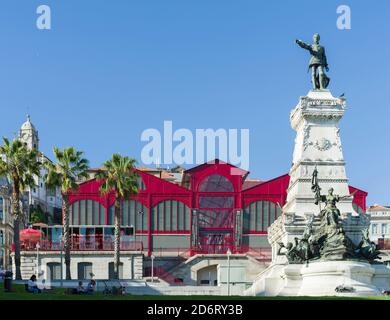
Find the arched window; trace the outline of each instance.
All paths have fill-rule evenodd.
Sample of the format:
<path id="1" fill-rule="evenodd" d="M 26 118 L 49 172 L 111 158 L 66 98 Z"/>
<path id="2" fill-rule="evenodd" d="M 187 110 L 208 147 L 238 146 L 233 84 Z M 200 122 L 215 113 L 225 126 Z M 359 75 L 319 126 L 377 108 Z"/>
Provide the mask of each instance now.
<path id="1" fill-rule="evenodd" d="M 121 226 L 133 226 L 137 230 L 142 231 L 146 231 L 148 228 L 148 220 L 147 222 L 148 214 L 148 209 L 145 205 L 138 201 L 131 199 L 122 202 L 121 213 Z M 109 211 L 112 216 L 114 211 L 113 209 Z M 112 219 L 113 222 L 113 216 Z"/>
<path id="2" fill-rule="evenodd" d="M 200 183 L 198 190 L 200 192 L 234 192 L 234 189 L 232 183 L 225 177 L 218 174 L 214 174 L 207 177 Z"/>
<path id="3" fill-rule="evenodd" d="M 70 225 L 103 225 L 107 224 L 106 221 L 106 210 L 104 206 L 97 201 L 89 200 L 81 200 L 75 202 L 71 205 L 69 215 L 70 213 Z"/>
<path id="4" fill-rule="evenodd" d="M 153 207 L 151 212 L 152 226 L 152 231 L 190 231 L 190 209 L 180 201 L 172 200 L 167 200 L 159 203 Z"/>
<path id="5" fill-rule="evenodd" d="M 280 216 L 281 212 L 280 206 L 276 203 L 269 201 L 255 201 L 248 206 L 244 209 L 243 222 L 243 233 L 258 232 L 265 232 L 270 225 Z"/>

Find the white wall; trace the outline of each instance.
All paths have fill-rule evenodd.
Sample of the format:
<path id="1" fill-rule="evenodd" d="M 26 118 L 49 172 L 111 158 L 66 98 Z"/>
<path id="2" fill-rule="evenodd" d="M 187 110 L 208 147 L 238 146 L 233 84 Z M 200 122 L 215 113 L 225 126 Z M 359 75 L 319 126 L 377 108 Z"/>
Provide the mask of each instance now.
<path id="1" fill-rule="evenodd" d="M 80 252 L 72 253 L 71 264 L 71 279 L 78 279 L 78 263 L 83 262 L 88 262 L 92 263 L 92 271 L 95 279 L 109 279 L 109 263 L 113 261 L 113 252 L 94 252 Z M 121 258 L 121 263 L 123 263 L 123 279 L 142 279 L 143 273 L 143 255 L 139 253 L 122 253 Z M 23 279 L 29 279 L 32 275 L 37 273 L 36 262 L 37 256 L 37 252 L 24 252 L 21 253 L 21 270 Z M 61 256 L 59 252 L 43 252 L 39 254 L 39 270 L 44 271 L 43 278 L 47 280 L 48 274 L 48 268 L 47 264 L 51 262 L 61 263 Z M 63 277 L 65 280 L 65 263 L 63 258 Z M 14 262 L 13 258 L 13 271 L 15 271 Z"/>

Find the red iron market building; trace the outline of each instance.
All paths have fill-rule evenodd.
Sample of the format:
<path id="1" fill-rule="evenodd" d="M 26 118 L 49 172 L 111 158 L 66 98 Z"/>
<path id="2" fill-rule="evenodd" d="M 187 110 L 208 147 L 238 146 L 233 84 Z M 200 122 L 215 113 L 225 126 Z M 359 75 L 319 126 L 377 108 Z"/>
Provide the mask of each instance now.
<path id="1" fill-rule="evenodd" d="M 151 257 L 156 258 L 156 268 L 169 269 L 183 260 L 199 255 L 225 255 L 228 250 L 234 255 L 251 255 L 264 264 L 269 259 L 270 247 L 267 240 L 267 229 L 281 214 L 281 209 L 285 203 L 290 176 L 286 174 L 268 181 L 249 180 L 248 176 L 249 172 L 219 160 L 215 160 L 178 173 L 142 168 L 136 168 L 139 175 L 139 193 L 123 201 L 121 208 L 121 246 L 122 256 L 130 255 L 142 257 L 142 266 L 138 273 L 138 278 L 149 275 L 151 271 Z M 70 221 L 72 255 L 80 257 L 75 273 L 75 278 L 88 278 L 89 270 L 96 270 L 89 258 L 108 253 L 105 264 L 112 260 L 113 238 L 114 194 L 103 196 L 98 192 L 102 182 L 92 179 L 81 183 L 78 191 L 71 194 L 69 198 L 71 204 Z M 40 227 L 44 235 L 40 243 L 40 251 L 49 255 L 60 250 L 61 226 Z M 366 192 L 350 186 L 350 193 L 355 192 L 353 202 L 356 212 L 366 212 Z M 52 280 L 58 277 L 58 263 L 52 259 L 46 264 Z M 113 266 L 109 265 L 104 272 L 108 278 Z M 153 270 L 157 276 L 160 270 Z M 28 245 L 23 249 L 29 251 Z"/>

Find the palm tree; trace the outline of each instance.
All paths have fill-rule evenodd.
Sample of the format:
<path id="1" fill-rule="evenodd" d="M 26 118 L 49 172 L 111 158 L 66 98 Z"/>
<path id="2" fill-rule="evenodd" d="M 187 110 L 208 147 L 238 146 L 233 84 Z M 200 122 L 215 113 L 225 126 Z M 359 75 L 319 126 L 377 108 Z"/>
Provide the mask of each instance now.
<path id="1" fill-rule="evenodd" d="M 118 154 L 114 154 L 111 159 L 105 162 L 102 169 L 97 172 L 96 176 L 97 180 L 102 180 L 103 184 L 100 188 L 100 193 L 103 195 L 107 195 L 111 192 L 115 194 L 114 228 L 114 278 L 119 280 L 120 250 L 120 228 L 121 220 L 120 222 L 121 202 L 129 197 L 130 195 L 138 193 L 138 175 L 134 172 L 136 160 L 128 157 L 123 157 Z"/>
<path id="2" fill-rule="evenodd" d="M 88 178 L 88 160 L 83 158 L 83 152 L 77 151 L 72 147 L 69 147 L 62 150 L 56 147 L 53 150 L 56 160 L 56 164 L 46 160 L 44 165 L 47 170 L 47 173 L 45 179 L 47 188 L 52 189 L 59 187 L 61 188 L 62 198 L 63 224 L 63 236 L 65 256 L 66 274 L 66 280 L 71 280 L 71 275 L 70 264 L 71 260 L 70 253 L 69 208 L 70 210 L 69 197 L 69 193 L 77 190 L 79 186 L 78 182 L 83 178 Z"/>
<path id="3" fill-rule="evenodd" d="M 15 265 L 15 276 L 16 280 L 22 280 L 21 271 L 20 244 L 19 231 L 22 215 L 20 205 L 21 195 L 26 187 L 33 187 L 35 184 L 34 177 L 39 176 L 41 164 L 38 160 L 38 151 L 34 149 L 30 150 L 19 140 L 15 138 L 11 143 L 7 138 L 3 138 L 3 144 L 0 148 L 0 176 L 6 176 L 12 184 L 12 195 L 11 199 L 12 203 L 12 211 L 14 219 L 14 241 L 15 253 L 14 257 Z"/>

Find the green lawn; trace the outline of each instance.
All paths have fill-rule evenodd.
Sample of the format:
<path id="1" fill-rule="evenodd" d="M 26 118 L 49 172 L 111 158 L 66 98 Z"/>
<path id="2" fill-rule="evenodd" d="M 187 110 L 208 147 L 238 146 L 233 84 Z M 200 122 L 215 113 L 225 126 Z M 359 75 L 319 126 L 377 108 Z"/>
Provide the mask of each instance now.
<path id="1" fill-rule="evenodd" d="M 368 299 L 373 300 L 390 300 L 390 297 L 356 297 L 352 298 L 346 297 L 253 297 L 231 296 L 230 297 L 224 296 L 147 296 L 127 295 L 123 296 L 105 295 L 101 293 L 97 293 L 93 295 L 74 295 L 65 293 L 65 289 L 54 289 L 53 292 L 48 293 L 34 294 L 25 292 L 24 285 L 13 285 L 13 292 L 8 293 L 4 292 L 2 282 L 0 288 L 0 300 L 364 300 Z"/>

